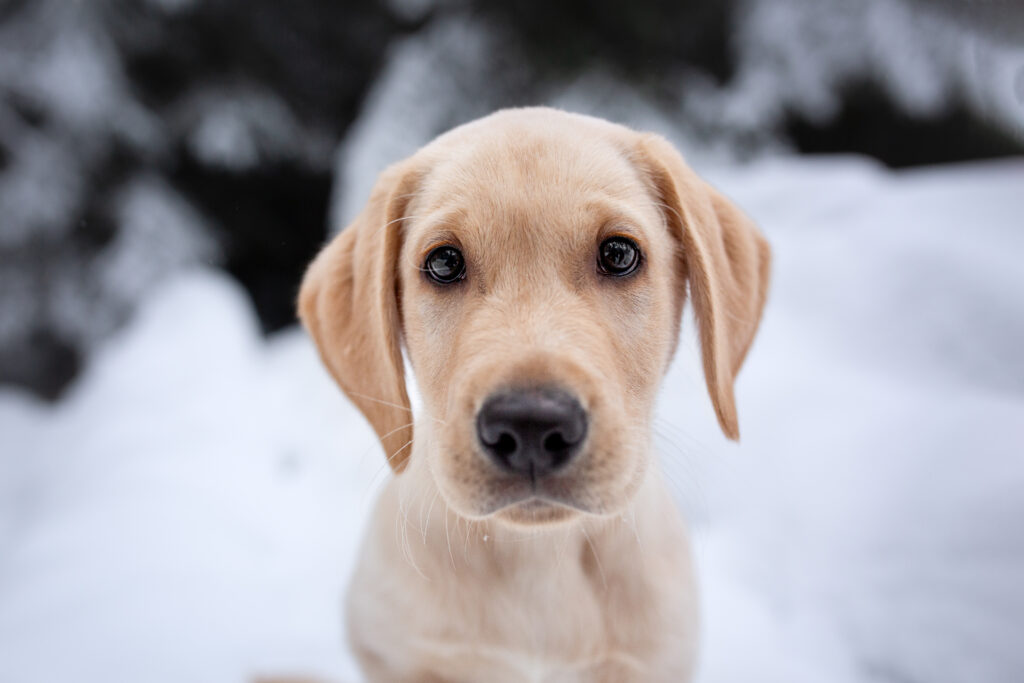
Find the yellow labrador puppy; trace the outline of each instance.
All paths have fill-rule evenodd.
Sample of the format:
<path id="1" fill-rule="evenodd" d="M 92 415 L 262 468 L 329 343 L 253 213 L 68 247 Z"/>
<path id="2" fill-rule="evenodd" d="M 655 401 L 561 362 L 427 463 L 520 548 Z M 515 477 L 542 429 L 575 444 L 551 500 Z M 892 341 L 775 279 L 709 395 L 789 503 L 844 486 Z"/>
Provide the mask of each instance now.
<path id="1" fill-rule="evenodd" d="M 350 640 L 365 672 L 372 681 L 689 681 L 697 644 L 696 601 L 687 531 L 651 460 L 652 405 L 677 341 L 687 291 L 699 328 L 706 382 L 722 429 L 731 439 L 739 437 L 732 385 L 760 321 L 769 273 L 769 248 L 751 221 L 693 173 L 666 140 L 597 119 L 544 108 L 505 110 L 450 131 L 381 175 L 363 212 L 312 262 L 300 291 L 299 312 L 331 374 L 376 430 L 393 471 L 370 524 L 346 604 Z M 422 394 L 424 411 L 413 420 L 404 376 L 403 347 Z"/>

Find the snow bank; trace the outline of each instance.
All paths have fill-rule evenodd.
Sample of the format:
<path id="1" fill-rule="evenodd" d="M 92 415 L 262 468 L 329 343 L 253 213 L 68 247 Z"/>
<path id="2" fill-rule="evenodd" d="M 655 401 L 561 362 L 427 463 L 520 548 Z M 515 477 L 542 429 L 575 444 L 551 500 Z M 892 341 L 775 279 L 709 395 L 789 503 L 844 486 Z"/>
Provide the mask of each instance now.
<path id="1" fill-rule="evenodd" d="M 157 293 L 129 329 L 104 348 L 86 375 L 56 411 L 8 393 L 0 402 L 0 433 L 5 434 L 0 466 L 0 681 L 242 681 L 254 673 L 298 670 L 351 680 L 339 622 L 340 597 L 376 473 L 383 473 L 371 431 L 328 381 L 306 339 L 296 331 L 263 344 L 244 292 L 225 276 L 201 272 L 181 277 Z"/>
<path id="2" fill-rule="evenodd" d="M 775 248 L 775 281 L 763 327 L 738 384 L 742 446 L 729 445 L 719 434 L 704 391 L 690 320 L 660 404 L 656 439 L 667 476 L 696 527 L 705 619 L 702 682 L 1012 681 L 1024 674 L 1024 495 L 1024 312 L 1020 307 L 1024 162 L 891 174 L 859 159 L 813 161 L 775 160 L 710 175 L 763 225 Z M 369 428 L 329 381 L 307 339 L 296 330 L 262 342 L 245 296 L 224 276 L 194 271 L 159 289 L 130 327 L 107 344 L 69 396 L 53 410 L 11 392 L 0 396 L 0 681 L 242 681 L 257 673 L 301 673 L 341 681 L 359 678 L 341 644 L 340 599 L 369 505 L 387 473 Z"/>

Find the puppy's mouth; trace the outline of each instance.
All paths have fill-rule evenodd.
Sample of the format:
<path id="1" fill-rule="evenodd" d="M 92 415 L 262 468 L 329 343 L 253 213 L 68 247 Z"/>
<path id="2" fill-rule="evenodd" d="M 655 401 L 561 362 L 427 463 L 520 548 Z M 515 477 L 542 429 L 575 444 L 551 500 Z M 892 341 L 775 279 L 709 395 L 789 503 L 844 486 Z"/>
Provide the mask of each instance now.
<path id="1" fill-rule="evenodd" d="M 574 491 L 574 486 L 566 479 L 542 478 L 521 479 L 517 478 L 504 478 L 493 484 L 493 494 L 488 497 L 489 509 L 485 512 L 486 516 L 497 516 L 521 523 L 534 523 L 554 521 L 558 519 L 565 519 L 580 513 L 588 514 L 593 512 Z"/>
<path id="2" fill-rule="evenodd" d="M 568 521 L 576 517 L 581 511 L 577 508 L 537 497 L 533 497 L 504 507 L 493 514 L 511 524 L 523 526 L 534 526 Z"/>

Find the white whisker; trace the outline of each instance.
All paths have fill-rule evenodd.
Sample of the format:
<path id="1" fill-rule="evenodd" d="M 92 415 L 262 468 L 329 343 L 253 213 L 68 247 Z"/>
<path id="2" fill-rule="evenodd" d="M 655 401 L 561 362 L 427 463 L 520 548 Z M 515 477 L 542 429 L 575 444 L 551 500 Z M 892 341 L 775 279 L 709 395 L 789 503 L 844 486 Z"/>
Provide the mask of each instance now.
<path id="1" fill-rule="evenodd" d="M 592 541 L 586 530 L 585 526 L 581 525 L 580 528 L 594 558 L 597 565 L 604 589 L 607 591 L 607 583 L 606 578 L 600 558 Z"/>

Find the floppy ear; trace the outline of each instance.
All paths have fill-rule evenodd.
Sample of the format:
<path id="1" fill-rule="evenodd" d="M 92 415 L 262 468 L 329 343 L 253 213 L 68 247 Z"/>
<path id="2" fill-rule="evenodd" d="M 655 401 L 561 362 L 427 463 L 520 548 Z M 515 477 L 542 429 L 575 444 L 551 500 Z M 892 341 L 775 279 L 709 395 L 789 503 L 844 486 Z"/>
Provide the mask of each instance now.
<path id="1" fill-rule="evenodd" d="M 405 385 L 401 340 L 397 267 L 403 232 L 402 223 L 414 180 L 407 162 L 391 167 L 381 174 L 362 213 L 323 249 L 307 269 L 300 291 L 298 304 L 299 316 L 315 342 L 323 362 L 347 396 L 360 410 L 375 430 L 394 471 L 401 472 L 409 456 L 413 436 L 411 408 Z"/>
<path id="2" fill-rule="evenodd" d="M 759 324 L 767 292 L 770 270 L 770 248 L 752 221 L 727 199 L 695 174 L 672 145 L 659 136 L 647 135 L 640 138 L 641 153 L 645 158 L 660 201 L 664 205 L 667 223 L 679 241 L 699 332 L 706 383 L 722 430 L 731 439 L 739 439 L 739 433 L 733 385 Z"/>

